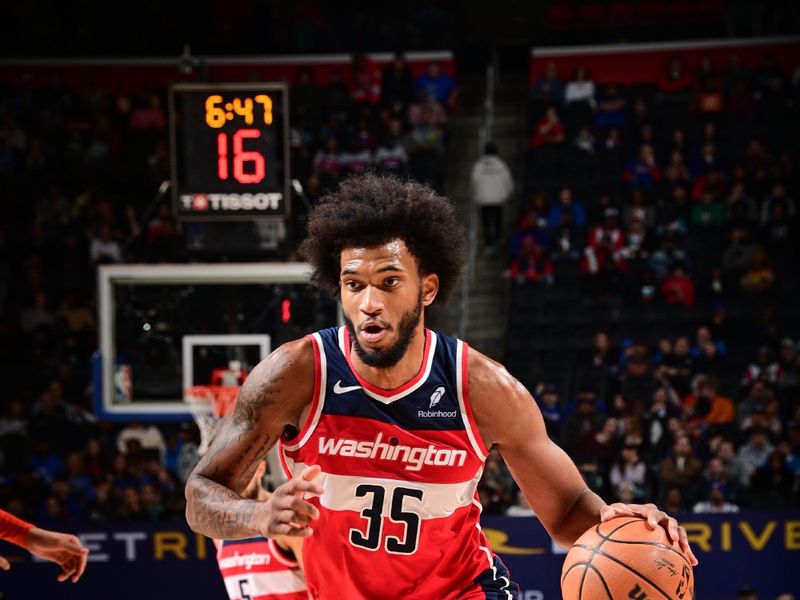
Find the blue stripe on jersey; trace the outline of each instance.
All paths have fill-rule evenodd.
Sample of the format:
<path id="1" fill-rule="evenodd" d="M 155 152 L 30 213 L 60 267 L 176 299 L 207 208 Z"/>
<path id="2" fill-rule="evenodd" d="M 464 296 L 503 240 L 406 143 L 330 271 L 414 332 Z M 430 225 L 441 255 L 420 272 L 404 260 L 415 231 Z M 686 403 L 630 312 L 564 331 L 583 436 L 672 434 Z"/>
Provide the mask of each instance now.
<path id="1" fill-rule="evenodd" d="M 251 538 L 240 539 L 234 540 L 222 540 L 222 547 L 249 543 L 264 542 L 268 542 L 268 538 L 262 537 L 253 537 Z"/>
<path id="2" fill-rule="evenodd" d="M 343 355 L 338 342 L 338 327 L 319 331 L 326 357 L 327 367 L 327 382 L 323 414 L 369 418 L 410 430 L 464 430 L 464 424 L 459 407 L 457 395 L 456 349 L 457 340 L 437 333 L 437 343 L 430 372 L 424 383 L 413 392 L 388 404 L 373 399 L 360 389 L 339 393 L 333 391 L 337 383 L 344 388 L 360 385 Z"/>
<path id="3" fill-rule="evenodd" d="M 480 586 L 487 600 L 517 600 L 520 593 L 519 585 L 510 580 L 510 572 L 498 556 L 493 554 L 493 560 L 494 566 L 483 571 L 472 581 Z"/>

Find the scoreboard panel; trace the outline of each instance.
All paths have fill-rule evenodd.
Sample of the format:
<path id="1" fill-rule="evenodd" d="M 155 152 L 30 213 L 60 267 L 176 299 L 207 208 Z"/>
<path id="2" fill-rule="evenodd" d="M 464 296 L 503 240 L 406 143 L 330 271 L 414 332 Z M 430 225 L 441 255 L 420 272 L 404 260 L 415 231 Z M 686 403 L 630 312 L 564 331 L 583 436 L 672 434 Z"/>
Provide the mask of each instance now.
<path id="1" fill-rule="evenodd" d="M 278 83 L 257 83 L 227 84 L 179 84 L 170 88 L 170 129 L 173 202 L 175 215 L 182 220 L 250 220 L 254 218 L 285 218 L 289 215 L 288 102 L 287 85 Z"/>

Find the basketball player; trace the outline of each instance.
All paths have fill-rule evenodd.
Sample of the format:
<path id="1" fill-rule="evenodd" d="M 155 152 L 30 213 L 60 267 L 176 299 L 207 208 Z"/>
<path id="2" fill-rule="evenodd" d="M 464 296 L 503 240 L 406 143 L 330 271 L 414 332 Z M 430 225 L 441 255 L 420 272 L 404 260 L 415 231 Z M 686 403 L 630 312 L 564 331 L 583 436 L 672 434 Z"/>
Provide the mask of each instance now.
<path id="1" fill-rule="evenodd" d="M 529 392 L 500 365 L 459 341 L 424 328 L 425 309 L 452 292 L 464 267 L 465 240 L 451 204 L 424 185 L 369 174 L 344 181 L 340 190 L 320 201 L 309 215 L 309 235 L 299 250 L 312 266 L 314 283 L 340 296 L 345 327 L 328 329 L 283 345 L 251 372 L 240 393 L 235 410 L 187 482 L 187 520 L 195 531 L 219 538 L 284 535 L 305 537 L 306 577 L 312 598 L 468 598 L 514 598 L 516 591 L 502 562 L 492 553 L 479 525 L 481 507 L 474 493 L 489 449 L 497 448 L 545 529 L 560 545 L 569 546 L 591 525 L 620 515 L 645 518 L 650 528 L 662 526 L 696 564 L 683 528 L 654 505 L 607 504 L 587 487 L 571 459 L 548 438 L 541 415 Z M 293 476 L 263 504 L 242 498 L 241 493 L 261 458 L 279 438 L 286 469 Z"/>
<path id="2" fill-rule="evenodd" d="M 76 536 L 42 529 L 20 519 L 7 512 L 0 509 L 0 539 L 7 541 L 26 549 L 37 556 L 56 563 L 61 567 L 61 572 L 57 578 L 60 583 L 69 579 L 74 583 L 80 579 L 86 567 L 89 550 L 83 546 Z M 0 555 L 0 568 L 7 571 L 10 567 L 9 561 Z"/>
<path id="3" fill-rule="evenodd" d="M 277 536 L 269 539 L 259 536 L 241 540 L 214 540 L 217 550 L 217 560 L 230 600 L 243 600 L 249 598 L 261 600 L 307 600 L 306 584 L 302 569 L 302 538 L 297 537 Z M 261 484 L 267 465 L 265 461 L 260 461 L 252 480 L 242 494 L 243 498 L 264 502 L 269 498 L 270 494 Z"/>

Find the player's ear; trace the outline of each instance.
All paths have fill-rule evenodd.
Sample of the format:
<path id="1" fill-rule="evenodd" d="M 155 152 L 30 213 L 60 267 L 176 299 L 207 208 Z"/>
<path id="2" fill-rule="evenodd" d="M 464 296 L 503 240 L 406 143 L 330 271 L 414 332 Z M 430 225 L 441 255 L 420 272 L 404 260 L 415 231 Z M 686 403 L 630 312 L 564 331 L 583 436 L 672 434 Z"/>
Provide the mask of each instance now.
<path id="1" fill-rule="evenodd" d="M 423 276 L 421 280 L 422 294 L 422 302 L 423 306 L 428 306 L 432 304 L 436 297 L 439 287 L 439 279 L 437 274 L 433 273 L 430 273 Z"/>

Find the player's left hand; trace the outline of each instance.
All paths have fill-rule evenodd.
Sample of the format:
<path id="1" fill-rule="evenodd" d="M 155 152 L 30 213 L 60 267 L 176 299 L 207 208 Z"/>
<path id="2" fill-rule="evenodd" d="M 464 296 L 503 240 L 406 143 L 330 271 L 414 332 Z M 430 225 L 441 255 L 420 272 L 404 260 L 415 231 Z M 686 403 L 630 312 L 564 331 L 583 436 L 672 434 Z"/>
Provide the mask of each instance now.
<path id="1" fill-rule="evenodd" d="M 629 516 L 642 518 L 646 520 L 646 526 L 653 530 L 660 526 L 664 527 L 670 540 L 673 544 L 677 543 L 689 559 L 693 567 L 699 563 L 690 546 L 685 529 L 679 525 L 676 519 L 668 515 L 653 504 L 635 504 L 613 503 L 602 508 L 600 513 L 601 523 L 617 517 Z"/>
<path id="2" fill-rule="evenodd" d="M 34 527 L 28 532 L 26 548 L 32 553 L 40 557 L 54 562 L 60 566 L 62 570 L 58 577 L 58 581 L 62 582 L 70 579 L 74 583 L 80 579 L 86 567 L 89 550 L 83 546 L 77 537 L 73 535 L 50 531 Z"/>

